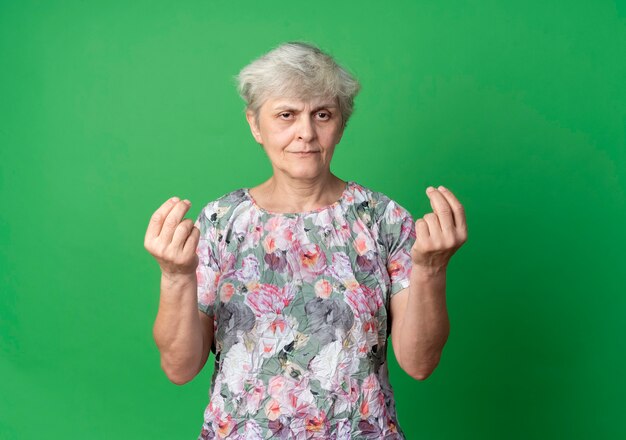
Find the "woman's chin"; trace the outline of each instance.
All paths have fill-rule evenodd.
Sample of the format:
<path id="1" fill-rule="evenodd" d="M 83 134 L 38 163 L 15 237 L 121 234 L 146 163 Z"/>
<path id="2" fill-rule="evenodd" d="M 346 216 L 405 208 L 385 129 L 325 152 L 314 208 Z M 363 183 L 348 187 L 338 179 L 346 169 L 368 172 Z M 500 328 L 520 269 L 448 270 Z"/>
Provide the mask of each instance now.
<path id="1" fill-rule="evenodd" d="M 329 169 L 322 168 L 302 167 L 298 167 L 289 171 L 289 175 L 293 178 L 298 179 L 308 180 L 318 178 L 321 176 L 331 173 Z"/>

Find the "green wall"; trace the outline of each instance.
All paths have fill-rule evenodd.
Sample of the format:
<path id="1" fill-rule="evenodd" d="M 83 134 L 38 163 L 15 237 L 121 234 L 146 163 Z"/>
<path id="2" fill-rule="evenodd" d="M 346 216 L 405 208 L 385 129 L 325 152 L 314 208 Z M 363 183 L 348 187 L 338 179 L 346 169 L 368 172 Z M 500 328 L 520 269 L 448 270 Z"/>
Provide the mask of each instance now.
<path id="1" fill-rule="evenodd" d="M 185 387 L 171 384 L 162 372 L 151 332 L 158 304 L 159 273 L 157 264 L 142 246 L 149 215 L 168 197 L 176 195 L 192 200 L 191 218 L 209 201 L 238 187 L 255 185 L 268 177 L 271 168 L 249 132 L 232 78 L 246 63 L 283 41 L 304 40 L 316 43 L 351 69 L 363 83 L 355 113 L 333 160 L 334 173 L 388 194 L 419 218 L 431 210 L 424 188 L 442 183 L 453 190 L 467 210 L 469 239 L 449 265 L 448 292 L 451 334 L 438 369 L 424 382 L 413 381 L 391 360 L 391 378 L 396 394 L 400 422 L 410 439 L 626 439 L 626 256 L 626 117 L 626 1 L 518 2 L 457 0 L 384 2 L 74 1 L 0 1 L 0 439 L 192 439 L 198 436 L 208 396 L 210 366 Z"/>

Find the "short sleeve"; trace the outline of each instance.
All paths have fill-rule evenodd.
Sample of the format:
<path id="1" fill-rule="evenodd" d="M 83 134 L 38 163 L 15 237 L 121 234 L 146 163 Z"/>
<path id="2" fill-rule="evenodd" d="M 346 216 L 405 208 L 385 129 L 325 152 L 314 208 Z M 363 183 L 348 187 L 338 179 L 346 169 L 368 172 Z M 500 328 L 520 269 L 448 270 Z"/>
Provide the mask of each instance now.
<path id="1" fill-rule="evenodd" d="M 393 296 L 401 290 L 409 286 L 412 266 L 411 250 L 416 238 L 413 219 L 410 213 L 404 208 L 392 200 L 390 200 L 385 209 L 380 220 L 379 231 L 381 235 L 382 241 L 386 248 L 386 264 L 390 280 L 390 295 Z"/>
<path id="2" fill-rule="evenodd" d="M 198 245 L 196 251 L 199 261 L 196 271 L 197 281 L 197 292 L 198 308 L 203 312 L 209 316 L 214 316 L 214 306 L 220 274 L 220 270 L 215 243 L 217 239 L 217 228 L 213 220 L 214 216 L 214 204 L 210 203 L 201 211 L 194 225 L 200 230 L 200 236 Z"/>

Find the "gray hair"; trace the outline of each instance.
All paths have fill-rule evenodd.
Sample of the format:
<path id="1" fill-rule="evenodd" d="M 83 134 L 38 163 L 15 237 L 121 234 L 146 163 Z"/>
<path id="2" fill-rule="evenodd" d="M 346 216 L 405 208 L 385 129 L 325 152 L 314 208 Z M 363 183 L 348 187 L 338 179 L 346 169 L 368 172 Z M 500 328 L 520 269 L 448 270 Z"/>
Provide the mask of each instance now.
<path id="1" fill-rule="evenodd" d="M 337 99 L 344 128 L 353 111 L 354 107 L 354 99 L 360 89 L 360 85 L 356 78 L 345 69 L 336 63 L 334 59 L 312 44 L 300 42 L 288 42 L 280 45 L 252 62 L 243 68 L 236 77 L 238 92 L 246 103 L 246 108 L 252 111 L 258 122 L 259 110 L 268 97 L 284 97 L 302 99 L 308 99 L 321 97 Z"/>

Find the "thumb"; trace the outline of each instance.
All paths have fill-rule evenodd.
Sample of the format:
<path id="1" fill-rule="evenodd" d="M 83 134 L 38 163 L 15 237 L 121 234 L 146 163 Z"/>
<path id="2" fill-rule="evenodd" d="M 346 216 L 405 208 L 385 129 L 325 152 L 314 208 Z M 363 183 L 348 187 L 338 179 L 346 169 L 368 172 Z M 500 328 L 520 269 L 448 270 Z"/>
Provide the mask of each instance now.
<path id="1" fill-rule="evenodd" d="M 196 252 L 200 237 L 200 230 L 195 226 L 194 226 L 185 243 L 183 247 L 183 253 L 188 254 L 186 253 Z"/>

